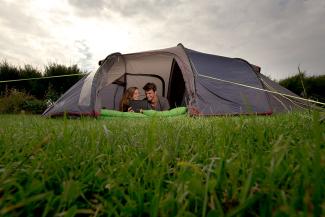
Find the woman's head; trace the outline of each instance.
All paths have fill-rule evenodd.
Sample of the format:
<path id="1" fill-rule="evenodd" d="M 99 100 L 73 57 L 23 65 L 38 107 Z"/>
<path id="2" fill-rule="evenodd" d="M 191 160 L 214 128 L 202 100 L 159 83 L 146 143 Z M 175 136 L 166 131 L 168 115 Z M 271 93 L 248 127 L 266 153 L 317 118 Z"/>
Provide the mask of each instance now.
<path id="1" fill-rule="evenodd" d="M 127 107 L 129 102 L 129 100 L 138 100 L 140 95 L 139 89 L 136 87 L 129 87 L 124 93 L 121 101 L 120 102 L 120 110 L 123 111 L 125 110 L 125 107 Z"/>
<path id="2" fill-rule="evenodd" d="M 139 90 L 137 87 L 129 87 L 125 92 L 125 98 L 128 100 L 138 100 L 140 95 Z"/>

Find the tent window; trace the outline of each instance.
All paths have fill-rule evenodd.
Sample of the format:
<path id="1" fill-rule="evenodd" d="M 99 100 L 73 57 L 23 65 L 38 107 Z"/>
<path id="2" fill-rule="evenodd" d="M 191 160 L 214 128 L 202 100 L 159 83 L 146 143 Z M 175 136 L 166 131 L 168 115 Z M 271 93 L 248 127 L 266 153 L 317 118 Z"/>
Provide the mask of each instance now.
<path id="1" fill-rule="evenodd" d="M 172 65 L 171 70 L 171 74 L 169 82 L 169 88 L 167 97 L 170 103 L 171 108 L 173 108 L 181 106 L 185 106 L 184 93 L 185 95 L 185 84 L 182 73 L 180 68 L 175 60 L 174 59 Z"/>

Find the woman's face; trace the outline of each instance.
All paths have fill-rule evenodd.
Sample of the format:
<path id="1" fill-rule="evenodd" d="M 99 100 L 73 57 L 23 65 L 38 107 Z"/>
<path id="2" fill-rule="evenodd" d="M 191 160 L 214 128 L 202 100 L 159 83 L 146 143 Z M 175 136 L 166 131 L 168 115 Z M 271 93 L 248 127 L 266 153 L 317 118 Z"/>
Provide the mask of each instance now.
<path id="1" fill-rule="evenodd" d="M 140 94 L 138 89 L 136 89 L 133 94 L 132 99 L 135 100 L 139 100 L 139 98 Z"/>

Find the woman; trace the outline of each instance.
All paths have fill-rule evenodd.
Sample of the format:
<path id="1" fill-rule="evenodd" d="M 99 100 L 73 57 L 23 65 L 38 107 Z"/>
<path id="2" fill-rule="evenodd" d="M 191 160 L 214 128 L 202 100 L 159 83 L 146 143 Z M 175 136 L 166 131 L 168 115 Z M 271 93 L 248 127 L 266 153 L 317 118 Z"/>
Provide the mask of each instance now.
<path id="1" fill-rule="evenodd" d="M 128 112 L 132 111 L 132 108 L 128 105 L 130 100 L 139 100 L 140 93 L 138 88 L 136 87 L 129 87 L 124 93 L 120 102 L 119 110 L 124 112 Z"/>

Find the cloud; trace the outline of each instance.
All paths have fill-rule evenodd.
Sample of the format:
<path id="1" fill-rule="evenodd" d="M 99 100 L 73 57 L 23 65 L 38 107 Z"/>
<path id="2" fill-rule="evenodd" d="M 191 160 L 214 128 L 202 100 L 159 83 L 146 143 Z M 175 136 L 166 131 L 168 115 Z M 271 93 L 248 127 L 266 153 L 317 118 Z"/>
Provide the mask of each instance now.
<path id="1" fill-rule="evenodd" d="M 249 0 L 242 1 L 238 0 L 221 1 L 209 0 L 199 2 L 187 0 L 122 0 L 118 1 L 108 0 L 62 0 L 47 2 L 40 0 L 28 1 L 4 0 L 0 9 L 0 58 L 8 58 L 23 62 L 43 64 L 50 61 L 72 64 L 78 63 L 83 68 L 96 70 L 98 60 L 114 52 L 129 53 L 175 46 L 180 43 L 189 48 L 208 53 L 232 57 L 239 57 L 261 66 L 263 73 L 273 78 L 282 78 L 297 72 L 298 65 L 308 73 L 317 74 L 324 74 L 325 63 L 322 59 L 325 55 L 325 28 L 323 24 L 325 17 L 325 0 L 276 0 L 272 1 L 264 0 L 257 1 Z"/>
<path id="2" fill-rule="evenodd" d="M 77 11 L 79 15 L 85 14 L 88 16 L 98 17 L 99 16 L 108 16 L 112 14 L 120 15 L 120 17 L 133 19 L 138 16 L 145 16 L 149 18 L 155 19 L 164 17 L 167 10 L 179 4 L 183 1 L 177 0 L 127 0 L 129 1 L 123 0 L 119 1 L 109 0 L 108 1 L 102 0 L 95 1 L 89 0 L 68 0 L 69 4 L 74 7 Z"/>
<path id="3" fill-rule="evenodd" d="M 3 1 L 0 8 L 0 21 L 2 29 L 7 28 L 5 29 L 10 30 L 9 34 L 16 34 L 21 32 L 24 31 L 24 34 L 33 35 L 43 36 L 47 36 L 48 34 L 46 27 L 42 26 L 41 25 L 38 21 L 39 20 L 32 15 L 34 14 L 29 14 L 24 11 L 24 8 L 28 7 L 29 3 L 28 1 L 11 2 Z"/>
<path id="4" fill-rule="evenodd" d="M 325 37 L 325 29 L 322 23 L 325 19 L 324 6 L 324 1 L 257 1 L 246 1 L 242 2 L 234 1 L 229 1 L 220 3 L 203 2 L 195 7 L 188 5 L 182 5 L 182 7 L 176 9 L 177 13 L 173 13 L 165 22 L 163 27 L 154 35 L 162 41 L 182 41 L 185 46 L 205 52 L 234 57 L 240 57 L 262 66 L 262 72 L 273 77 L 282 78 L 297 72 L 297 68 L 299 64 L 312 74 L 324 74 L 324 64 L 322 64 L 320 58 L 324 56 L 325 48 L 323 41 Z"/>
<path id="5" fill-rule="evenodd" d="M 80 65 L 81 68 L 86 69 L 86 71 L 89 71 L 94 68 L 93 67 L 92 61 L 93 59 L 93 55 L 90 51 L 90 47 L 88 46 L 86 41 L 84 40 L 78 40 L 74 42 L 78 51 L 79 55 L 78 55 L 79 57 L 77 61 L 77 64 Z"/>
<path id="6" fill-rule="evenodd" d="M 89 0 L 68 0 L 68 2 L 73 8 L 77 10 L 79 16 L 96 16 L 100 15 L 101 11 L 104 10 L 105 6 L 105 0 L 95 0 L 97 1 Z"/>

